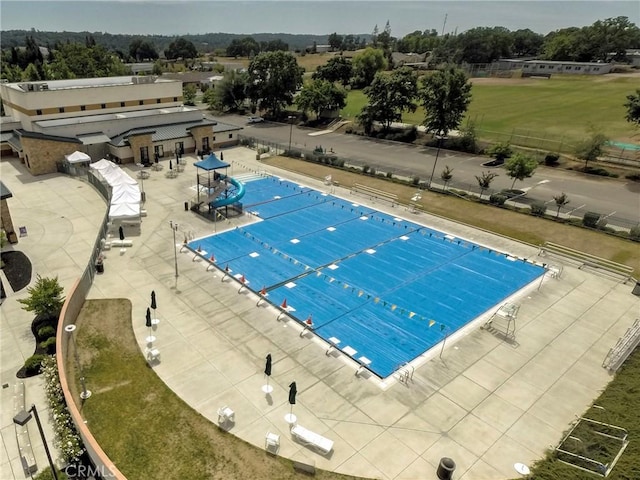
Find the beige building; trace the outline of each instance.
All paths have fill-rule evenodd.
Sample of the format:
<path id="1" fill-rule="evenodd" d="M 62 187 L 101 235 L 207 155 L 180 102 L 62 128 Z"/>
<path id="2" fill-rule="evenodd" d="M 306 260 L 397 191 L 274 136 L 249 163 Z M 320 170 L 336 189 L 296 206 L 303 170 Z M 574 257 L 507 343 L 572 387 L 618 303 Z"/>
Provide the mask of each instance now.
<path id="1" fill-rule="evenodd" d="M 183 105 L 182 82 L 153 76 L 126 76 L 101 78 L 9 83 L 0 84 L 0 91 L 6 115 L 2 120 L 0 143 L 2 155 L 12 154 L 20 157 L 33 175 L 55 172 L 65 156 L 76 151 L 87 153 L 95 161 L 104 158 L 110 158 L 120 163 L 141 162 L 152 162 L 156 157 L 160 158 L 197 151 L 207 153 L 214 149 L 236 144 L 239 127 L 204 119 L 200 109 Z"/>

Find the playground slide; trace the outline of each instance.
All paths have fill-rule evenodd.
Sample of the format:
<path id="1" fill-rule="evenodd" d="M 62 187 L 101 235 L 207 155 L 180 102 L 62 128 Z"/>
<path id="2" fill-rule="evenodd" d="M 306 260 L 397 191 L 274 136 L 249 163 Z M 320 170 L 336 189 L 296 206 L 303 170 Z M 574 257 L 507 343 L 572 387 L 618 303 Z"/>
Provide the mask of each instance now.
<path id="1" fill-rule="evenodd" d="M 237 180 L 231 177 L 227 177 L 229 182 L 237 188 L 235 194 L 226 198 L 219 198 L 211 202 L 210 205 L 214 208 L 230 205 L 240 200 L 244 196 L 245 192 L 245 188 L 244 184 Z"/>

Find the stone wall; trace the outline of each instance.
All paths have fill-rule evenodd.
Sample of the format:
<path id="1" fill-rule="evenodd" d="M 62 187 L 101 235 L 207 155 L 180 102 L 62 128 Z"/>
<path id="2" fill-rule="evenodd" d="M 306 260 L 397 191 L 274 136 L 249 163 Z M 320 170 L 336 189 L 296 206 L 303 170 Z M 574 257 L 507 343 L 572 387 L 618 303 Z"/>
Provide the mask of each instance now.
<path id="1" fill-rule="evenodd" d="M 64 160 L 65 156 L 72 153 L 78 149 L 79 143 L 70 141 L 68 142 L 22 136 L 21 141 L 25 158 L 25 164 L 32 175 L 39 175 L 53 173 L 57 172 L 57 168 L 56 163 Z"/>

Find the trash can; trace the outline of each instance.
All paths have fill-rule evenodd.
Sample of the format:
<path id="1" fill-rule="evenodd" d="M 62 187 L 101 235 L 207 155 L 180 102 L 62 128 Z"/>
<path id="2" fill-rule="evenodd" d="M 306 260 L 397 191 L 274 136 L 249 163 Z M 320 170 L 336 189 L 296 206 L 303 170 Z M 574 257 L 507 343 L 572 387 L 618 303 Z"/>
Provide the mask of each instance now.
<path id="1" fill-rule="evenodd" d="M 141 192 L 141 201 L 144 203 L 146 200 L 146 192 Z"/>
<path id="2" fill-rule="evenodd" d="M 99 273 L 104 273 L 104 264 L 102 263 L 97 263 L 95 264 L 96 272 Z"/>
<path id="3" fill-rule="evenodd" d="M 188 202 L 185 201 L 184 204 L 184 210 L 187 211 L 189 210 L 189 207 Z"/>
<path id="4" fill-rule="evenodd" d="M 451 480 L 456 467 L 455 463 L 452 459 L 447 457 L 442 457 L 440 461 L 439 465 L 437 469 L 437 475 L 438 479 L 443 480 Z"/>

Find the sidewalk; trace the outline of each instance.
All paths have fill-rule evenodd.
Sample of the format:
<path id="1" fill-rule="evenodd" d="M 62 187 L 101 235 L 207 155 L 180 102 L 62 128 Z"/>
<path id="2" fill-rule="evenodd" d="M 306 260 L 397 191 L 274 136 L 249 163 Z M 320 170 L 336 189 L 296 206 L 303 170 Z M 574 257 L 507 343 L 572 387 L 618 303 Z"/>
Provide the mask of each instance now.
<path id="1" fill-rule="evenodd" d="M 341 473 L 381 479 L 435 479 L 439 459 L 450 456 L 456 463 L 455 479 L 480 480 L 515 478 L 514 462 L 533 463 L 551 445 L 555 445 L 576 414 L 582 413 L 611 378 L 600 365 L 606 354 L 633 321 L 640 306 L 640 298 L 631 295 L 632 286 L 565 264 L 561 278 L 538 281 L 516 300 L 520 305 L 515 344 L 509 344 L 474 326 L 463 339 L 448 341 L 443 355 L 423 359 L 406 385 L 392 378 L 386 384 L 355 375 L 357 366 L 347 359 L 325 355 L 325 346 L 309 337 L 301 338 L 293 322 L 277 321 L 278 312 L 245 290 L 238 294 L 239 283 L 209 269 L 191 253 L 175 253 L 171 221 L 179 225 L 175 243 L 181 243 L 185 234 L 196 238 L 237 225 L 235 221 L 212 224 L 183 209 L 183 204 L 195 194 L 195 160 L 187 157 L 187 168 L 174 179 L 155 172 L 144 183 L 146 200 L 141 237 L 130 237 L 134 245 L 121 255 L 118 249 L 107 252 L 104 274 L 97 276 L 89 298 L 130 298 L 133 305 L 133 328 L 143 351 L 147 332 L 143 320 L 152 288 L 157 293 L 159 325 L 156 345 L 161 352 L 161 361 L 154 369 L 161 379 L 192 407 L 216 424 L 218 407 L 229 405 L 235 412 L 236 424 L 229 432 L 262 449 L 267 430 L 281 434 L 281 455 Z M 43 239 L 57 246 L 47 254 L 38 242 L 21 242 L 17 247 L 29 255 L 46 276 L 58 273 L 65 288 L 76 278 L 87 260 L 105 205 L 94 191 L 91 199 L 69 205 L 62 196 L 92 188 L 78 181 L 55 176 L 41 183 L 41 176 L 27 184 L 8 178 L 14 163 L 1 162 L 3 179 L 15 195 L 10 204 L 16 225 L 26 224 L 39 212 Z M 537 249 L 441 219 L 378 203 L 376 208 L 522 258 L 535 259 Z M 29 352 L 27 331 L 29 314 L 14 322 L 15 299 L 9 297 L 2 307 L 2 360 L 3 382 L 15 383 L 13 375 Z M 268 171 L 360 203 L 368 203 L 343 189 L 275 169 L 256 161 L 254 152 L 240 147 L 224 150 L 225 161 L 232 162 L 228 174 L 236 178 Z M 284 416 L 290 409 L 287 399 L 288 384 L 295 379 L 299 390 L 294 412 L 300 424 L 336 442 L 332 455 L 322 456 L 292 440 Z M 2 427 L 3 450 L 1 478 L 24 478 L 16 460 L 11 415 L 6 414 L 11 397 L 4 388 Z M 268 352 L 273 355 L 272 394 L 262 393 L 264 358 Z M 55 241 L 60 216 L 70 219 L 78 215 L 73 234 Z M 27 195 L 48 200 L 29 212 L 14 206 Z M 5 368 L 5 358 L 23 357 L 12 366 Z M 540 262 L 560 264 L 557 258 L 539 258 Z M 48 193 L 32 194 L 32 188 L 46 188 Z M 124 166 L 135 179 L 136 167 Z M 50 188 L 54 182 L 64 182 L 64 188 Z M 28 392 L 39 390 L 39 385 L 28 386 Z M 5 357 L 5 345 L 15 353 Z M 174 254 L 179 275 L 175 277 Z"/>

